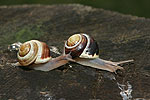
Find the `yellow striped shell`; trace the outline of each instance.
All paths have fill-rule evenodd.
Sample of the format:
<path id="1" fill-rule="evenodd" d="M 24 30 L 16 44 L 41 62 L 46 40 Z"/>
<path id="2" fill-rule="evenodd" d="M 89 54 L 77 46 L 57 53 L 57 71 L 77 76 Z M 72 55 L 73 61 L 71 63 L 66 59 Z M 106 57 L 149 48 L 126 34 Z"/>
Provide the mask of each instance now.
<path id="1" fill-rule="evenodd" d="M 47 45 L 43 42 L 41 42 L 37 40 L 32 40 L 28 41 L 22 44 L 19 49 L 19 52 L 17 53 L 18 61 L 20 64 L 20 65 L 25 66 L 27 66 L 31 64 L 37 64 L 44 63 L 48 62 L 51 58 L 50 53 L 50 51 Z"/>

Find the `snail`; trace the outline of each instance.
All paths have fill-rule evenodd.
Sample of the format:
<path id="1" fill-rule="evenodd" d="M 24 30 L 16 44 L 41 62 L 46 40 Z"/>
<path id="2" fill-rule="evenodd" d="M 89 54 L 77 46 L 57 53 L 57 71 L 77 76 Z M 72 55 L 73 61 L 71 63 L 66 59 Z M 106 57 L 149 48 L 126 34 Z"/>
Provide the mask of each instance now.
<path id="1" fill-rule="evenodd" d="M 29 41 L 28 41 L 22 44 L 19 44 L 21 45 L 16 47 L 19 47 L 19 50 L 17 54 L 18 62 L 13 65 L 16 66 L 22 66 L 37 70 L 45 71 L 49 71 L 65 64 L 68 63 L 68 62 L 69 57 L 71 61 L 71 59 L 70 55 L 64 55 L 64 56 L 62 55 L 58 57 L 54 58 L 53 59 L 50 55 L 50 50 L 46 43 L 36 40 L 31 40 Z"/>
<path id="2" fill-rule="evenodd" d="M 82 65 L 88 66 L 99 69 L 106 70 L 112 72 L 116 72 L 117 69 L 122 69 L 124 68 L 118 65 L 120 64 L 130 62 L 134 61 L 133 60 L 129 60 L 123 61 L 115 62 L 104 60 L 100 58 L 99 57 L 99 48 L 97 43 L 93 38 L 88 35 L 84 33 L 78 33 L 80 34 L 75 34 L 70 37 L 69 38 L 65 43 L 64 51 L 64 55 L 70 54 L 70 55 L 74 61 L 74 62 L 78 63 Z"/>

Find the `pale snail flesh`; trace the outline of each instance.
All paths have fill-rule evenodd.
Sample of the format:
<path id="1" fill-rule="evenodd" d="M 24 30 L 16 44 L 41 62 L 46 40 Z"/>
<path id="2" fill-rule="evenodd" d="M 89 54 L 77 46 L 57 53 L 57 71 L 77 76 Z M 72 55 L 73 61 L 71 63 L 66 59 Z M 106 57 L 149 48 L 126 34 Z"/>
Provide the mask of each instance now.
<path id="1" fill-rule="evenodd" d="M 22 44 L 21 43 L 19 50 L 17 54 L 18 60 L 18 62 L 13 65 L 18 66 L 28 66 L 26 67 L 31 68 L 37 70 L 45 71 L 49 71 L 65 64 L 69 61 L 65 59 L 70 55 L 61 56 L 54 58 L 53 59 L 50 55 L 50 50 L 46 43 L 36 40 L 31 40 L 26 42 Z"/>
<path id="2" fill-rule="evenodd" d="M 88 35 L 84 33 L 78 33 L 80 34 L 75 34 L 70 37 L 69 38 L 65 43 L 64 54 L 64 55 L 69 54 L 70 54 L 75 62 L 80 64 L 83 65 L 88 66 L 99 69 L 106 70 L 112 72 L 116 72 L 117 69 L 122 69 L 124 68 L 118 65 L 120 64 L 130 62 L 134 61 L 133 60 L 129 60 L 117 62 L 115 62 L 104 60 L 99 58 L 99 50 L 97 42 L 91 37 Z"/>

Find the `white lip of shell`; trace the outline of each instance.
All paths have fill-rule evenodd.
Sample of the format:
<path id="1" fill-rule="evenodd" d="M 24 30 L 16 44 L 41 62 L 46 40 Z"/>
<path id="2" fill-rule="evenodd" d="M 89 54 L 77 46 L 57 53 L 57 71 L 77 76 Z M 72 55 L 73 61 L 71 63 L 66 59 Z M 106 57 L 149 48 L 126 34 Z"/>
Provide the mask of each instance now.
<path id="1" fill-rule="evenodd" d="M 31 40 L 34 42 L 38 45 L 38 49 L 36 61 L 33 63 L 40 63 L 38 62 L 42 59 L 40 59 L 42 55 L 42 45 L 39 41 L 35 40 Z"/>
<path id="2" fill-rule="evenodd" d="M 79 35 L 80 39 L 78 43 L 73 46 L 67 46 L 67 40 L 65 43 L 65 47 L 69 49 L 71 49 L 75 47 L 81 42 L 82 38 L 81 34 L 77 34 L 75 35 Z"/>
<path id="3" fill-rule="evenodd" d="M 81 34 L 83 35 L 87 38 L 87 42 L 86 46 L 83 51 L 81 55 L 78 57 L 84 58 L 88 58 L 86 57 L 90 58 L 88 56 L 90 55 L 86 54 L 86 52 L 88 49 L 87 48 L 89 47 L 90 43 L 90 37 L 86 34 Z"/>
<path id="4" fill-rule="evenodd" d="M 35 64 L 44 63 L 50 60 L 52 58 L 50 57 L 49 57 L 41 59 L 42 54 L 43 50 L 42 43 L 41 42 L 36 40 L 31 40 L 37 43 L 38 47 L 37 57 L 35 63 L 34 61 Z"/>
<path id="5" fill-rule="evenodd" d="M 87 40 L 87 44 L 81 55 L 78 57 L 83 58 L 98 58 L 99 56 L 95 54 L 93 55 L 95 56 L 90 55 L 87 53 L 85 52 L 87 51 L 90 44 L 90 36 L 86 34 L 81 34 L 85 36 L 86 36 Z"/>
<path id="6" fill-rule="evenodd" d="M 32 43 L 31 42 L 31 41 L 25 43 L 29 43 L 31 46 L 31 48 L 28 54 L 22 57 L 19 56 L 19 52 L 18 51 L 18 55 L 17 53 L 19 59 L 22 61 L 28 58 L 32 55 L 34 51 L 34 47 Z"/>

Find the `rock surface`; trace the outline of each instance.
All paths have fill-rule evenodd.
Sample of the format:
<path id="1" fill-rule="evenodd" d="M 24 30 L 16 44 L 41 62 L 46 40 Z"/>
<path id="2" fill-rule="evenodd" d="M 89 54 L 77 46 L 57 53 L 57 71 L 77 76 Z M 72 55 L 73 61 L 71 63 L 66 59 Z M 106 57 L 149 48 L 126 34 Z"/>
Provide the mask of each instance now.
<path id="1" fill-rule="evenodd" d="M 121 100 L 122 98 L 120 94 L 121 91 L 118 87 L 117 82 L 126 85 L 128 81 L 132 87 L 132 99 L 143 98 L 150 99 L 150 31 L 150 19 L 140 18 L 133 16 L 128 15 L 124 15 L 114 12 L 108 11 L 101 9 L 97 9 L 86 6 L 79 5 L 75 4 L 69 5 L 53 5 L 49 6 L 43 5 L 35 5 L 13 6 L 1 6 L 0 9 L 0 100 L 7 100 L 9 99 L 14 100 Z M 124 64 L 123 66 L 125 70 L 123 71 L 118 71 L 118 74 L 108 72 L 80 65 L 74 63 L 70 63 L 49 72 L 44 72 L 32 70 L 26 70 L 18 67 L 14 67 L 9 64 L 16 61 L 16 52 L 10 52 L 7 48 L 8 45 L 18 41 L 23 42 L 32 39 L 37 39 L 46 42 L 50 46 L 56 46 L 62 53 L 64 41 L 75 32 L 85 32 L 93 37 L 97 40 L 100 50 L 100 57 L 104 59 L 115 61 L 134 59 L 134 63 L 128 64 Z M 73 66 L 72 68 L 69 68 L 69 64 Z M 54 57 L 58 55 L 53 54 Z M 113 80 L 114 76 L 116 80 Z"/>

